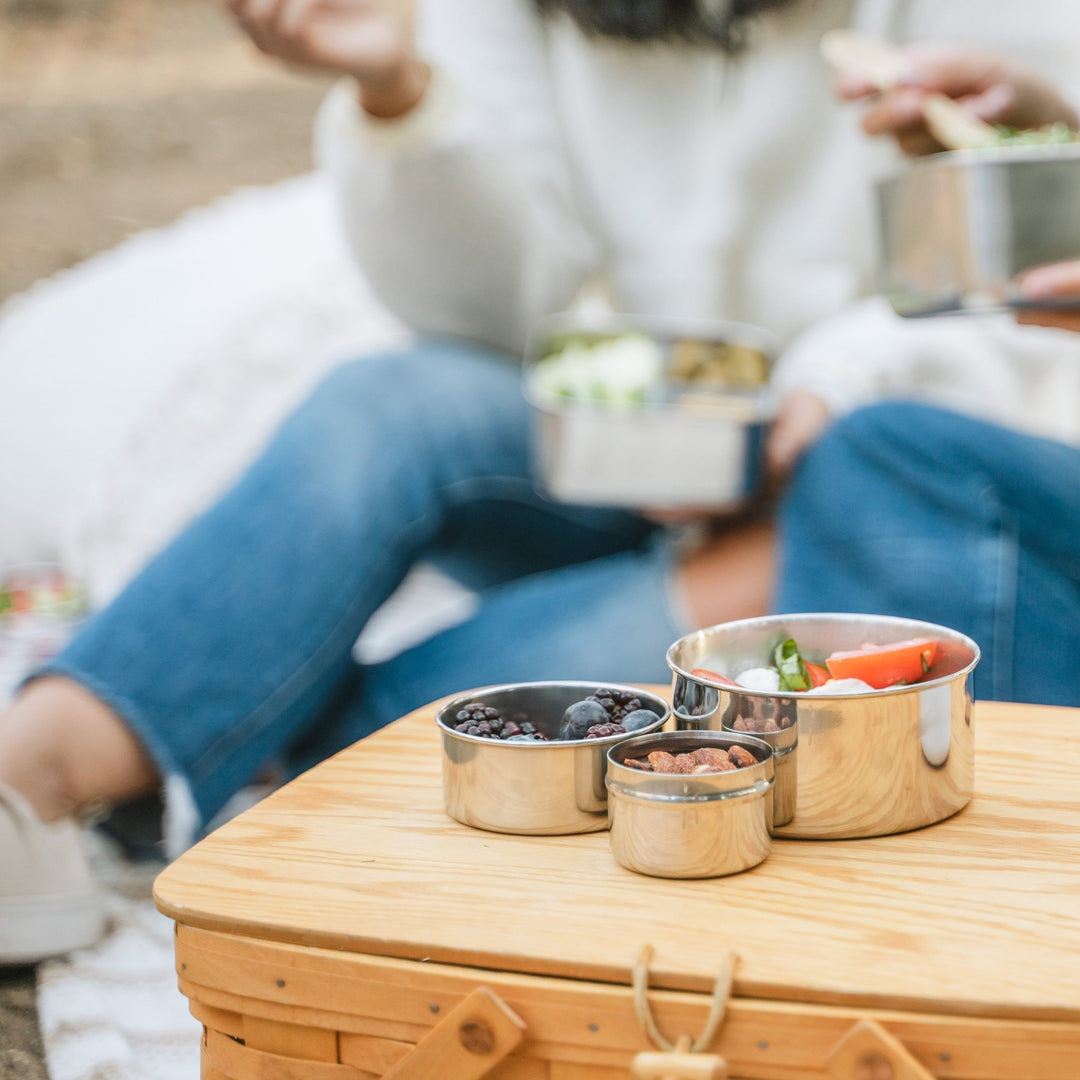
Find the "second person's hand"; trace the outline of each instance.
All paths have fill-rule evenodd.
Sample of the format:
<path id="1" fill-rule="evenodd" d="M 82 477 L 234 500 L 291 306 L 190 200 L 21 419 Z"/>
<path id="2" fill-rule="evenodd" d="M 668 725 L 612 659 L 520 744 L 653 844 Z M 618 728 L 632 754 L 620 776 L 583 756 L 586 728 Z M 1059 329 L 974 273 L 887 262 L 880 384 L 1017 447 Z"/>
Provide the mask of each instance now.
<path id="1" fill-rule="evenodd" d="M 1020 276 L 1020 296 L 1032 306 L 1017 312 L 1017 321 L 1024 324 L 1059 328 L 1074 331 L 1080 331 L 1080 260 L 1033 268 Z M 1077 305 L 1073 310 L 1050 307 L 1040 309 L 1039 302 L 1058 303 L 1063 301 L 1073 302 Z"/>
<path id="2" fill-rule="evenodd" d="M 368 112 L 385 118 L 400 116 L 414 107 L 424 97 L 429 75 L 428 67 L 415 56 L 411 30 L 410 3 L 367 0 L 220 0 L 261 52 L 292 65 L 351 77 L 359 83 L 361 103 Z"/>
<path id="3" fill-rule="evenodd" d="M 1077 113 L 1049 82 L 1032 70 L 990 52 L 950 45 L 920 44 L 907 47 L 903 52 L 906 62 L 895 87 L 879 94 L 876 87 L 862 79 L 841 77 L 837 82 L 838 95 L 848 100 L 871 98 L 870 105 L 861 122 L 868 135 L 892 135 L 904 152 L 918 156 L 943 149 L 927 128 L 922 105 L 928 93 L 941 93 L 956 100 L 975 117 L 991 124 L 1002 124 L 1018 128 L 1035 128 L 1060 121 L 1076 128 Z"/>

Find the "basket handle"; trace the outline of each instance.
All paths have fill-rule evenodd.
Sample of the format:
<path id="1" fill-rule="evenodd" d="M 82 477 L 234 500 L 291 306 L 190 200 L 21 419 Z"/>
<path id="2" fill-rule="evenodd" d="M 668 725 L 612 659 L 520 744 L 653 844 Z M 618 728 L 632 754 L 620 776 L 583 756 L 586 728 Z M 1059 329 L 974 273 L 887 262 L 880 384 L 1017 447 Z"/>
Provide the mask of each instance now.
<path id="1" fill-rule="evenodd" d="M 425 1035 L 408 1054 L 385 1073 L 383 1080 L 445 1080 L 448 1076 L 458 1080 L 479 1080 L 515 1049 L 524 1037 L 525 1023 L 493 992 L 485 987 L 480 987 L 472 992 Z"/>
<path id="2" fill-rule="evenodd" d="M 901 1041 L 873 1021 L 859 1021 L 835 1047 L 826 1061 L 826 1074 L 833 1080 L 934 1080 L 933 1076 L 906 1048 Z"/>

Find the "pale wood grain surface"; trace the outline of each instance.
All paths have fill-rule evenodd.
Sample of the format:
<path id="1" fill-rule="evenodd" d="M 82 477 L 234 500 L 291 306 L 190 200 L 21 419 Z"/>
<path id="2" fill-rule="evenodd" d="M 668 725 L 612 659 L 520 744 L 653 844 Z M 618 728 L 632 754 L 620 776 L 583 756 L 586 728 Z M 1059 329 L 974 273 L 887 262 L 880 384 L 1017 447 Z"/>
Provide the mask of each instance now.
<path id="1" fill-rule="evenodd" d="M 217 831 L 164 871 L 155 888 L 159 908 L 182 924 L 254 937 L 356 952 L 625 983 L 642 944 L 655 945 L 653 986 L 707 991 L 727 947 L 739 953 L 734 992 L 742 997 L 1080 1021 L 1080 710 L 984 703 L 976 707 L 976 799 L 956 817 L 930 828 L 898 836 L 856 841 L 778 841 L 762 866 L 734 877 L 701 882 L 643 878 L 614 864 L 605 833 L 565 837 L 517 837 L 480 832 L 452 822 L 442 810 L 439 740 L 430 708 L 417 712 L 329 760 Z"/>

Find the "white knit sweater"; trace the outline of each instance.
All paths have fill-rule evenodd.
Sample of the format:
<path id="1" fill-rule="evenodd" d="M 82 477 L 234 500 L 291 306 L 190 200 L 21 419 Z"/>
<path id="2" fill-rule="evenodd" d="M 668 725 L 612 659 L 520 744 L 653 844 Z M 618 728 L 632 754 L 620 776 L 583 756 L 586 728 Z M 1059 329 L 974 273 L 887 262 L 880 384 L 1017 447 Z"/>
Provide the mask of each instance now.
<path id="1" fill-rule="evenodd" d="M 685 47 L 636 47 L 588 40 L 567 20 L 541 21 L 531 0 L 432 0 L 421 7 L 420 43 L 437 76 L 423 104 L 400 121 L 379 121 L 362 114 L 351 86 L 339 85 L 324 105 L 317 131 L 317 157 L 333 176 L 350 242 L 376 292 L 395 314 L 420 331 L 466 335 L 518 352 L 536 318 L 570 306 L 586 286 L 599 281 L 618 311 L 737 319 L 763 325 L 790 346 L 777 374 L 779 386 L 813 388 L 838 412 L 887 394 L 926 398 L 1027 429 L 1080 443 L 1080 341 L 1057 332 L 1015 328 L 1008 319 L 967 317 L 906 324 L 877 300 L 851 307 L 869 289 L 871 178 L 893 161 L 892 147 L 861 135 L 856 108 L 837 104 L 817 44 L 826 29 L 849 25 L 899 41 L 936 40 L 988 46 L 1033 63 L 1068 93 L 1080 75 L 1080 5 L 1063 0 L 1030 0 L 1022 5 L 962 0 L 805 0 L 754 21 L 750 48 L 738 58 Z"/>

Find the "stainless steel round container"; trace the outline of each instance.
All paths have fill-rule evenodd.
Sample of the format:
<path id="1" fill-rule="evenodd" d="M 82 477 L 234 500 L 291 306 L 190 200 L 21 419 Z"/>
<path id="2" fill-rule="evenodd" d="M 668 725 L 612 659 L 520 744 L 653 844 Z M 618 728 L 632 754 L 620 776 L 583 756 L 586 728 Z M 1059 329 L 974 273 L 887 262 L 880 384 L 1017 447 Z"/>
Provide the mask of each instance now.
<path id="1" fill-rule="evenodd" d="M 795 733 L 784 780 L 788 789 L 778 803 L 774 835 L 810 838 L 849 838 L 891 834 L 936 823 L 961 809 L 971 798 L 974 774 L 974 737 L 971 714 L 971 675 L 980 655 L 972 639 L 944 627 L 915 620 L 859 614 L 798 614 L 765 617 L 722 624 L 689 635 L 671 645 L 666 659 L 674 674 L 673 705 L 678 730 L 728 730 L 741 721 L 771 717 Z M 942 653 L 925 682 L 856 694 L 779 694 L 727 686 L 690 673 L 703 667 L 731 679 L 748 668 L 766 665 L 777 642 L 793 637 L 805 658 L 820 662 L 832 652 L 927 637 L 942 642 Z M 791 774 L 795 774 L 794 803 L 786 818 Z"/>
<path id="2" fill-rule="evenodd" d="M 629 869 L 652 876 L 672 878 L 704 878 L 733 874 L 759 864 L 769 853 L 771 842 L 768 817 L 768 797 L 773 781 L 773 756 L 771 748 L 761 740 L 740 733 L 696 732 L 655 733 L 628 739 L 609 750 L 607 781 L 612 852 L 617 862 Z M 696 775 L 650 773 L 624 764 L 628 758 L 642 758 L 654 750 L 677 754 L 708 746 L 727 748 L 737 744 L 745 747 L 758 758 L 758 764 L 731 771 Z"/>
<path id="3" fill-rule="evenodd" d="M 911 316 L 1025 306 L 1018 293 L 1017 274 L 1036 265 L 1080 257 L 1080 144 L 954 151 L 910 161 L 876 185 L 879 232 L 878 285 L 900 315 Z"/>
<path id="4" fill-rule="evenodd" d="M 449 815 L 464 824 L 491 831 L 521 834 L 554 835 L 598 831 L 608 826 L 605 780 L 608 749 L 636 733 L 589 740 L 555 741 L 564 711 L 569 705 L 586 698 L 600 687 L 633 691 L 645 708 L 657 713 L 660 719 L 641 731 L 655 731 L 670 717 L 668 702 L 636 687 L 621 684 L 588 682 L 533 682 L 481 688 L 455 698 L 439 709 L 436 718 L 442 741 L 444 807 Z M 506 720 L 522 714 L 553 742 L 512 742 L 467 735 L 453 730 L 453 719 L 465 704 L 478 700 L 497 709 Z"/>
<path id="5" fill-rule="evenodd" d="M 759 327 L 735 322 L 678 320 L 641 316 L 564 314 L 547 317 L 534 328 L 527 348 L 523 390 L 534 411 L 534 440 L 538 487 L 563 502 L 636 507 L 690 506 L 729 510 L 745 504 L 762 491 L 764 477 L 762 450 L 767 427 L 775 413 L 775 399 L 768 383 L 755 391 L 686 393 L 669 385 L 658 400 L 616 405 L 580 400 L 555 400 L 537 391 L 532 374 L 549 341 L 572 335 L 612 336 L 630 333 L 643 334 L 670 350 L 681 343 L 740 346 L 759 354 L 770 369 L 777 350 L 773 337 Z"/>

